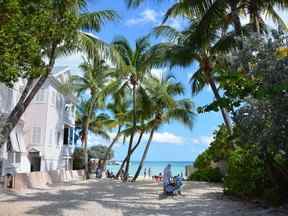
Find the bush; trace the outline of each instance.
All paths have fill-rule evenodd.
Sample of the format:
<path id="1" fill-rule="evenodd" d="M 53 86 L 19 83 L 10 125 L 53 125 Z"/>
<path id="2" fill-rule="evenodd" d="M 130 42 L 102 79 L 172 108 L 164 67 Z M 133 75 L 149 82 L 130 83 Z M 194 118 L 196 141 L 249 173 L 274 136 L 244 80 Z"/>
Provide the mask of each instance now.
<path id="1" fill-rule="evenodd" d="M 209 149 L 206 150 L 201 154 L 197 157 L 193 165 L 195 166 L 193 167 L 200 169 L 204 169 L 209 168 L 209 167 L 211 163 L 212 159 Z"/>
<path id="2" fill-rule="evenodd" d="M 85 156 L 84 149 L 82 148 L 75 148 L 73 155 L 73 170 L 75 170 L 84 169 L 85 165 Z"/>
<path id="3" fill-rule="evenodd" d="M 193 181 L 200 181 L 213 182 L 217 183 L 218 182 L 222 182 L 223 177 L 219 169 L 220 168 L 205 168 L 207 169 L 202 169 L 198 170 L 191 174 L 188 180 Z"/>
<path id="4" fill-rule="evenodd" d="M 253 151 L 253 149 L 245 150 L 247 149 L 238 148 L 233 152 L 232 152 L 229 158 L 228 163 L 228 170 L 227 175 L 224 180 L 224 191 L 227 193 L 239 196 L 243 198 L 250 198 L 259 197 L 264 190 L 264 183 L 265 173 L 264 164 L 262 160 L 257 156 L 257 152 Z"/>

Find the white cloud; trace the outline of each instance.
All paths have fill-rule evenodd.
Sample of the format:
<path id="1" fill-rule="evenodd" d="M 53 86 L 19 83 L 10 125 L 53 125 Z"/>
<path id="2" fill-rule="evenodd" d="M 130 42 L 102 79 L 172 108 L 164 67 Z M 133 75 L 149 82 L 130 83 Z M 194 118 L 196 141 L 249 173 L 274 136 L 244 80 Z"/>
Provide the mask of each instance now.
<path id="1" fill-rule="evenodd" d="M 126 25 L 130 26 L 135 25 L 151 23 L 158 23 L 158 19 L 159 15 L 158 14 L 155 10 L 151 9 L 147 8 L 149 9 L 144 10 L 138 17 L 129 19 L 126 21 Z"/>
<path id="2" fill-rule="evenodd" d="M 154 134 L 152 142 L 168 144 L 173 144 L 180 145 L 184 144 L 184 139 L 181 137 L 173 133 L 167 132 L 156 132 Z M 148 135 L 144 138 L 147 139 Z"/>
<path id="3" fill-rule="evenodd" d="M 185 23 L 184 19 L 180 17 L 176 17 L 176 18 L 169 19 L 169 21 L 164 25 L 168 25 L 174 28 L 179 31 L 180 30 L 182 30 L 185 25 Z"/>
<path id="4" fill-rule="evenodd" d="M 75 52 L 70 55 L 60 57 L 56 59 L 55 67 L 56 66 L 68 66 L 73 74 L 77 74 L 81 72 L 80 68 L 79 70 L 79 66 L 83 61 L 84 53 L 79 52 Z"/>
<path id="5" fill-rule="evenodd" d="M 206 146 L 210 146 L 209 145 L 213 140 L 213 136 L 198 136 L 200 137 L 193 138 L 191 139 L 193 144 L 197 144 Z"/>
<path id="6" fill-rule="evenodd" d="M 161 78 L 167 73 L 167 70 L 165 69 L 155 69 L 155 68 L 151 70 L 151 72 L 152 76 L 160 79 Z"/>

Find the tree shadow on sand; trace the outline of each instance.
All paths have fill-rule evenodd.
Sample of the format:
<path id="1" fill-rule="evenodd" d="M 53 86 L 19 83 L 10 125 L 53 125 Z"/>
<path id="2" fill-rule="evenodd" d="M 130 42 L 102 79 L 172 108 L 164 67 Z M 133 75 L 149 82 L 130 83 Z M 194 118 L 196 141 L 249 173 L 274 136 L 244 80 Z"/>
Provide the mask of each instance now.
<path id="1" fill-rule="evenodd" d="M 136 216 L 161 215 L 170 216 L 174 215 L 185 216 L 205 216 L 211 215 L 220 216 L 261 215 L 255 213 L 257 208 L 238 202 L 224 199 L 219 186 L 212 186 L 205 183 L 192 183 L 191 188 L 184 189 L 184 195 L 173 197 L 160 197 L 162 190 L 161 186 L 151 182 L 131 183 L 124 184 L 117 181 L 107 180 L 93 180 L 85 183 L 77 183 L 65 185 L 59 190 L 59 186 L 55 186 L 51 187 L 47 190 L 34 192 L 27 194 L 9 194 L 10 199 L 0 201 L 11 205 L 28 202 L 29 203 L 39 203 L 36 205 L 32 205 L 24 211 L 25 214 L 30 215 L 98 215 L 114 215 Z M 93 208 L 89 213 L 88 208 Z"/>

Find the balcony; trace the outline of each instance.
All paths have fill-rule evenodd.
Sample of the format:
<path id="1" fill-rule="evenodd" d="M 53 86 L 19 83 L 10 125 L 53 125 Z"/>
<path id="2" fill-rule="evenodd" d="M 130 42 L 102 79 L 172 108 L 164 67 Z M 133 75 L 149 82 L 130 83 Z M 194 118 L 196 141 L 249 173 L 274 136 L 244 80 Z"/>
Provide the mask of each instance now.
<path id="1" fill-rule="evenodd" d="M 72 156 L 73 152 L 74 152 L 75 146 L 71 145 L 63 145 L 62 150 L 62 155 L 68 157 Z"/>
<path id="2" fill-rule="evenodd" d="M 70 110 L 66 110 L 65 108 L 64 113 L 64 123 L 71 126 L 72 127 L 74 127 L 75 123 L 75 114 L 74 114 L 75 112 Z"/>

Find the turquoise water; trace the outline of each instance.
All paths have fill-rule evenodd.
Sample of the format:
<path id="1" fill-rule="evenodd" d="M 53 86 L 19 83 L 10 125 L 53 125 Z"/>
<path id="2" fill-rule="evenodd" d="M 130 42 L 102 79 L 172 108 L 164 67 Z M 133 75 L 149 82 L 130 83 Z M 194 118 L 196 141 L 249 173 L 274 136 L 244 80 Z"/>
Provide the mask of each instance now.
<path id="1" fill-rule="evenodd" d="M 185 176 L 185 166 L 190 165 L 192 165 L 192 162 L 186 161 L 158 161 L 160 162 L 152 161 L 149 161 L 145 162 L 142 170 L 140 174 L 140 176 L 144 176 L 144 168 L 146 168 L 146 172 L 148 176 L 148 170 L 150 167 L 151 171 L 151 176 L 155 175 L 159 175 L 159 173 L 163 173 L 164 168 L 168 165 L 166 164 L 171 164 L 172 175 L 174 176 L 183 173 L 183 176 Z M 134 161 L 132 162 L 131 162 L 129 170 L 129 175 L 134 175 L 138 167 L 139 163 L 139 162 Z M 108 168 L 110 172 L 111 170 L 114 174 L 117 173 L 118 169 L 119 169 L 120 165 L 108 165 Z"/>

